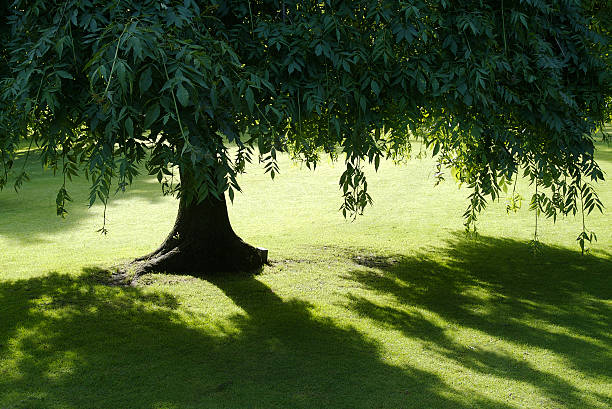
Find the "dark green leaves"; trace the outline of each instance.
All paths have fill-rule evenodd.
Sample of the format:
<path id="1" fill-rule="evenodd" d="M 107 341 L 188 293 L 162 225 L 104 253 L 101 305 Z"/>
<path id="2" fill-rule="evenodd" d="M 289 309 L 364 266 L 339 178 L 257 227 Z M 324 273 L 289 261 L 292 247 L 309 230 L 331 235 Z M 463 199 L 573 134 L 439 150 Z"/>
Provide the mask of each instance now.
<path id="1" fill-rule="evenodd" d="M 134 137 L 134 127 L 132 119 L 128 117 L 125 121 L 125 128 L 127 132 L 129 137 L 132 138 Z"/>
<path id="2" fill-rule="evenodd" d="M 323 153 L 335 159 L 342 154 L 348 167 L 340 182 L 346 215 L 359 214 L 370 201 L 361 159 L 379 166 L 381 154 L 400 161 L 409 155 L 410 139 L 421 138 L 433 151 L 441 167 L 450 167 L 458 180 L 473 189 L 465 221 L 471 226 L 488 199 L 494 200 L 520 170 L 539 187 L 538 202 L 549 217 L 579 211 L 582 196 L 585 213 L 602 208 L 593 190 L 583 189 L 584 181 L 598 181 L 604 177 L 593 158 L 592 136 L 597 126 L 612 117 L 610 35 L 603 12 L 591 2 L 528 1 L 510 2 L 503 8 L 496 2 L 352 1 L 312 1 L 280 3 L 231 0 L 206 8 L 193 1 L 137 2 L 70 1 L 69 13 L 57 2 L 38 2 L 41 13 L 24 0 L 17 0 L 7 27 L 0 26 L 0 147 L 5 173 L 0 178 L 0 186 L 6 185 L 16 140 L 34 134 L 49 152 L 63 152 L 82 157 L 92 181 L 92 200 L 107 200 L 114 177 L 123 191 L 139 161 L 147 159 L 149 172 L 158 176 L 164 192 L 181 192 L 202 201 L 209 193 L 217 197 L 230 188 L 237 190 L 236 176 L 250 159 L 249 149 L 258 145 L 266 173 L 277 175 L 279 166 L 272 152 L 288 151 L 313 168 Z M 196 188 L 176 185 L 172 180 L 173 170 L 185 165 L 201 170 L 194 175 Z M 224 143 L 228 140 L 238 147 L 237 158 Z"/>
<path id="3" fill-rule="evenodd" d="M 69 73 L 65 71 L 61 70 L 57 70 L 59 71 L 55 71 L 55 75 L 60 76 L 58 77 L 69 79 L 73 79 L 73 76 Z"/>
<path id="4" fill-rule="evenodd" d="M 189 105 L 190 101 L 189 96 L 189 94 L 185 87 L 181 84 L 180 83 L 177 87 L 176 96 L 178 99 L 181 105 L 185 107 Z"/>
<path id="5" fill-rule="evenodd" d="M 65 218 L 65 217 L 68 212 L 66 208 L 66 202 L 71 201 L 72 201 L 72 199 L 67 192 L 65 187 L 61 187 L 56 197 L 56 207 L 57 215 L 63 217 L 61 218 Z"/>
<path id="6" fill-rule="evenodd" d="M 245 92 L 245 98 L 247 102 L 248 106 L 250 112 L 253 113 L 255 104 L 253 91 L 252 90 L 250 87 L 248 87 Z"/>
<path id="7" fill-rule="evenodd" d="M 372 92 L 378 97 L 378 96 L 380 93 L 380 87 L 376 81 L 374 80 L 372 80 L 371 85 Z"/>
<path id="8" fill-rule="evenodd" d="M 152 71 L 150 67 L 149 67 L 144 70 L 140 76 L 139 83 L 139 87 L 141 95 L 148 91 L 151 86 L 153 80 L 152 77 Z"/>
<path id="9" fill-rule="evenodd" d="M 143 129 L 150 129 L 151 125 L 159 118 L 160 114 L 160 108 L 159 104 L 155 103 L 154 104 L 150 106 L 146 112 L 144 123 L 143 127 L 145 128 Z"/>

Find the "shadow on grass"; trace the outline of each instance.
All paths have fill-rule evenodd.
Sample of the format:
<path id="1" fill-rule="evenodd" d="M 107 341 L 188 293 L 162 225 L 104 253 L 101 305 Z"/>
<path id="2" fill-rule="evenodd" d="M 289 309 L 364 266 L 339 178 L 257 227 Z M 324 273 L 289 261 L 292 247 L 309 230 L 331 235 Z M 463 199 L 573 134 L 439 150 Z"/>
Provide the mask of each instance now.
<path id="1" fill-rule="evenodd" d="M 67 190 L 73 201 L 67 203 L 68 215 L 63 219 L 56 215 L 56 197 L 63 180 L 60 174 L 54 176 L 52 170 L 43 170 L 40 161 L 40 154 L 35 151 L 30 156 L 24 169 L 25 154 L 21 153 L 15 162 L 13 169 L 17 172 L 25 170 L 31 179 L 24 183 L 17 193 L 10 184 L 0 193 L 0 212 L 2 216 L 0 223 L 0 236 L 27 245 L 42 243 L 49 241 L 49 236 L 61 230 L 76 228 L 85 219 L 93 217 L 89 208 L 89 192 L 91 184 L 83 177 L 78 177 L 67 183 Z M 122 201 L 131 200 L 135 197 L 145 200 L 149 203 L 156 203 L 163 199 L 161 189 L 155 178 L 143 172 L 124 193 L 111 194 L 109 205 L 120 205 Z M 109 217 L 113 218 L 113 214 L 109 210 Z M 103 220 L 100 216 L 100 226 Z"/>
<path id="2" fill-rule="evenodd" d="M 612 163 L 612 144 L 605 142 L 595 142 L 596 150 L 595 158 L 597 162 L 601 163 L 603 162 Z M 610 134 L 612 135 L 612 130 L 609 130 Z M 607 175 L 609 177 L 611 176 Z"/>
<path id="3" fill-rule="evenodd" d="M 527 350 L 533 348 L 550 351 L 568 363 L 568 368 L 592 379 L 609 379 L 612 375 L 612 304 L 612 258 L 582 257 L 579 252 L 544 245 L 540 254 L 534 255 L 528 244 L 510 240 L 484 237 L 474 240 L 466 239 L 463 233 L 457 233 L 444 248 L 412 257 L 398 256 L 385 257 L 369 254 L 352 254 L 353 261 L 363 267 L 350 272 L 346 278 L 359 284 L 366 292 L 346 294 L 346 307 L 382 326 L 397 329 L 407 337 L 421 339 L 426 347 L 462 366 L 478 373 L 530 383 L 562 407 L 592 407 L 594 401 L 603 407 L 612 407 L 612 399 L 602 394 L 593 394 L 586 401 L 582 392 L 557 374 L 537 369 L 530 361 Z M 489 345 L 461 344 L 450 334 L 457 329 L 466 329 L 486 335 Z M 500 340 L 515 345 L 525 353 L 518 356 L 495 350 L 494 344 Z M 372 292 L 391 296 L 392 302 L 382 305 L 368 297 Z M 450 324 L 443 328 L 418 311 L 432 313 Z"/>
<path id="4" fill-rule="evenodd" d="M 510 408 L 502 403 L 471 393 L 467 396 L 441 381 L 436 375 L 410 367 L 397 367 L 383 362 L 379 344 L 352 328 L 340 326 L 329 319 L 316 317 L 312 312 L 312 306 L 302 301 L 281 299 L 255 277 L 214 278 L 213 282 L 244 311 L 229 319 L 236 327 L 230 330 L 213 322 L 215 317 L 199 317 L 200 325 L 181 309 L 180 300 L 169 294 L 134 288 L 111 287 L 99 283 L 106 273 L 90 268 L 80 278 L 54 273 L 44 277 L 0 283 L 0 408 L 105 408 L 114 407 L 137 408 L 287 407 L 354 408 L 390 407 L 464 408 L 476 406 L 482 408 Z M 209 318 L 212 325 L 202 325 Z"/>

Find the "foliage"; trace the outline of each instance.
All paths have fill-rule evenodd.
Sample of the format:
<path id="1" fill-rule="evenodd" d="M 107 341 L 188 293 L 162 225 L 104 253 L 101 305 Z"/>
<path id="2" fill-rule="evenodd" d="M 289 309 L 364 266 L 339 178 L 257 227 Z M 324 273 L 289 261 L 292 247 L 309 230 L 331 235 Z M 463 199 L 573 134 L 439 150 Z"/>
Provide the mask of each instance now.
<path id="1" fill-rule="evenodd" d="M 344 215 L 358 215 L 370 201 L 362 162 L 378 164 L 383 156 L 401 160 L 410 152 L 410 138 L 421 137 L 439 159 L 440 168 L 449 167 L 455 177 L 473 189 L 465 216 L 468 229 L 491 197 L 494 201 L 521 171 L 539 188 L 531 201 L 533 208 L 549 217 L 603 208 L 591 184 L 604 178 L 593 156 L 593 133 L 610 117 L 611 75 L 610 35 L 597 2 L 562 0 L 508 0 L 497 3 L 474 1 L 320 1 L 238 0 L 184 1 L 16 0 L 9 6 L 2 55 L 8 64 L 1 72 L 0 139 L 4 170 L 0 186 L 5 186 L 20 137 L 28 137 L 42 149 L 44 165 L 65 176 L 57 198 L 58 214 L 64 215 L 68 196 L 66 182 L 83 166 L 91 181 L 90 204 L 99 199 L 105 204 L 113 192 L 127 189 L 137 172 L 137 164 L 144 160 L 150 173 L 156 175 L 164 191 L 200 200 L 240 189 L 235 177 L 256 154 L 272 177 L 278 173 L 277 152 L 288 150 L 314 168 L 322 152 L 336 158 L 341 152 L 347 167 L 340 179 Z M 194 185 L 182 187 L 175 176 L 176 168 L 193 173 Z M 228 153 L 228 141 L 239 146 L 235 158 Z M 16 187 L 28 176 L 16 171 Z"/>

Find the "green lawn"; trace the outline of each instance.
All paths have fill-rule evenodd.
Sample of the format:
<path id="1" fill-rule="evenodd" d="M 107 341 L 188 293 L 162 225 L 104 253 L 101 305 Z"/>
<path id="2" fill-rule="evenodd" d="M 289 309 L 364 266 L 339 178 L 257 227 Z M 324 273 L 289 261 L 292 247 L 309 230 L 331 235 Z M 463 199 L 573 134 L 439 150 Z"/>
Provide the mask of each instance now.
<path id="1" fill-rule="evenodd" d="M 280 176 L 274 181 L 254 167 L 242 179 L 245 195 L 238 195 L 230 211 L 235 230 L 250 243 L 270 249 L 271 264 L 261 274 L 199 279 L 187 276 L 147 275 L 135 289 L 104 286 L 107 267 L 153 250 L 171 228 L 178 202 L 162 195 L 155 179 L 142 176 L 126 194 L 116 195 L 108 210 L 108 236 L 96 233 L 102 222 L 102 208 L 87 208 L 87 181 L 73 181 L 69 190 L 74 199 L 66 221 L 55 216 L 55 195 L 61 182 L 34 161 L 29 167 L 33 179 L 17 194 L 9 189 L 0 193 L 0 409 L 17 408 L 608 408 L 612 406 L 612 230 L 610 213 L 594 214 L 586 220 L 599 237 L 588 256 L 581 256 L 575 240 L 582 225 L 577 218 L 541 222 L 542 251 L 535 256 L 529 244 L 535 218 L 526 201 L 518 213 L 506 216 L 504 198 L 481 215 L 478 238 L 467 238 L 461 231 L 467 192 L 449 180 L 435 189 L 432 159 L 415 159 L 400 168 L 384 162 L 378 172 L 369 171 L 369 184 L 375 204 L 354 222 L 346 222 L 338 211 L 341 201 L 337 183 L 343 164 L 322 163 L 314 173 L 283 158 Z M 597 145 L 601 167 L 612 177 L 612 147 Z M 598 187 L 603 203 L 612 208 L 612 185 L 608 181 Z M 518 188 L 526 199 L 532 190 L 525 182 Z"/>

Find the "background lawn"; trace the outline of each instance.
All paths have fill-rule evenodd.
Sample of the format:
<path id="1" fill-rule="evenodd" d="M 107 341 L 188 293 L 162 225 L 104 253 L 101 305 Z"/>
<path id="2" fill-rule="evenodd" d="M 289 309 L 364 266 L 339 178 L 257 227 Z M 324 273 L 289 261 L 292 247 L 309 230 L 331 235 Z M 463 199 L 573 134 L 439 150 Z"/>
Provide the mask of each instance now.
<path id="1" fill-rule="evenodd" d="M 55 216 L 55 196 L 62 180 L 42 171 L 35 159 L 28 167 L 33 179 L 17 194 L 9 189 L 0 193 L 0 408 L 575 408 L 608 408 L 612 406 L 612 218 L 609 212 L 591 215 L 586 223 L 600 238 L 587 256 L 581 256 L 575 240 L 581 228 L 580 218 L 540 222 L 541 252 L 535 256 L 529 243 L 533 235 L 534 213 L 527 210 L 532 188 L 523 181 L 518 189 L 526 199 L 520 212 L 506 216 L 504 198 L 480 216 L 478 239 L 464 236 L 462 223 L 468 190 L 458 188 L 451 179 L 434 189 L 433 160 L 417 158 L 400 167 L 383 162 L 378 173 L 367 172 L 375 204 L 354 222 L 346 222 L 338 211 L 342 199 L 337 184 L 344 165 L 324 162 L 313 173 L 283 157 L 280 175 L 273 182 L 255 166 L 241 179 L 245 194 L 237 196 L 230 213 L 235 230 L 249 243 L 269 248 L 272 263 L 261 274 L 199 279 L 187 276 L 146 275 L 134 289 L 105 286 L 106 268 L 153 250 L 172 228 L 178 201 L 161 195 L 156 179 L 143 175 L 126 194 L 117 194 L 108 210 L 107 237 L 94 232 L 102 225 L 102 207 L 86 208 L 88 182 L 76 179 L 68 188 L 74 200 L 65 221 Z M 597 156 L 609 179 L 612 175 L 612 147 L 599 143 Z M 612 185 L 608 180 L 597 189 L 604 204 L 612 208 Z"/>

